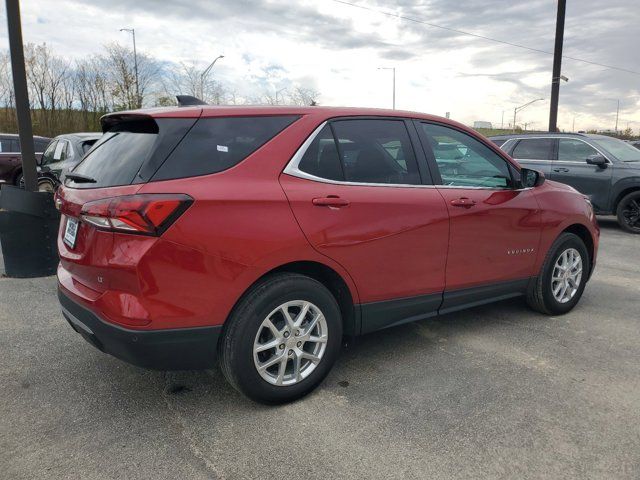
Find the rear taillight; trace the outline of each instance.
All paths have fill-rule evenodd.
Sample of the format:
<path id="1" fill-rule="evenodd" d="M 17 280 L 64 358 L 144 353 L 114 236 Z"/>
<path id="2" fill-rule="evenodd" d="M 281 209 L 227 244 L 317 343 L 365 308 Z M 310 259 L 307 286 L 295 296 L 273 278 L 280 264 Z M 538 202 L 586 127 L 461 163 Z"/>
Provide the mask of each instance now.
<path id="1" fill-rule="evenodd" d="M 192 197 L 182 194 L 140 194 L 108 198 L 90 202 L 83 205 L 80 216 L 82 220 L 100 229 L 151 235 L 160 235 L 186 210 L 193 201 Z"/>

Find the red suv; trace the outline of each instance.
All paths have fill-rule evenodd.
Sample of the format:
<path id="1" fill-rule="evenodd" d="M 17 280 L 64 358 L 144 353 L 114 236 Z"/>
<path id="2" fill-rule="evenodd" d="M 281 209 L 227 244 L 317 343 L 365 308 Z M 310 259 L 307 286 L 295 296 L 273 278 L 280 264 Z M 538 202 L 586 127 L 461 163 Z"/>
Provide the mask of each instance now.
<path id="1" fill-rule="evenodd" d="M 570 187 L 549 181 L 537 172 L 523 168 L 479 134 L 451 120 L 412 112 L 318 107 L 189 107 L 111 113 L 102 119 L 104 136 L 68 177 L 55 200 L 63 215 L 59 238 L 59 296 L 63 312 L 72 327 L 97 348 L 136 365 L 159 369 L 212 368 L 217 358 L 229 383 L 254 400 L 270 403 L 290 401 L 312 390 L 327 375 L 338 355 L 343 338 L 511 297 L 525 296 L 533 308 L 547 314 L 563 314 L 576 306 L 595 264 L 599 233 L 590 201 Z"/>

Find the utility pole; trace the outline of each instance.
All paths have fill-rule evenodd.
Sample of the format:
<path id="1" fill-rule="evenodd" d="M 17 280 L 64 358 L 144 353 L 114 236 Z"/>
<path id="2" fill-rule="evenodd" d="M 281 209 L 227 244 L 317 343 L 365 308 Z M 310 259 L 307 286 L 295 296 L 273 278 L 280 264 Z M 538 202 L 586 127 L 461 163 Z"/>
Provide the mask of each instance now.
<path id="1" fill-rule="evenodd" d="M 501 125 L 501 129 L 504 129 L 504 115 L 505 111 L 503 109 L 502 111 L 502 116 Z"/>
<path id="2" fill-rule="evenodd" d="M 549 132 L 557 132 L 557 121 L 559 97 L 559 92 L 561 76 L 561 67 L 563 44 L 564 28 L 566 8 L 566 0 L 558 0 L 556 28 L 552 80 L 549 123 Z"/>
<path id="3" fill-rule="evenodd" d="M 37 168 L 29 103 L 24 56 L 20 13 L 19 0 L 6 0 L 6 5 L 10 52 L 13 82 L 14 86 L 16 110 L 21 148 L 24 181 L 26 191 L 37 191 Z"/>
<path id="4" fill-rule="evenodd" d="M 133 28 L 130 29 L 124 28 L 119 31 L 125 31 L 132 34 L 133 41 L 134 61 L 135 84 L 136 88 L 136 107 L 141 109 L 141 101 L 139 91 L 138 67 L 137 56 L 136 44 L 135 35 L 135 29 Z"/>
<path id="5" fill-rule="evenodd" d="M 618 98 L 617 103 L 616 118 L 615 127 L 615 131 L 617 134 L 618 130 L 619 110 L 620 106 L 620 101 Z"/>

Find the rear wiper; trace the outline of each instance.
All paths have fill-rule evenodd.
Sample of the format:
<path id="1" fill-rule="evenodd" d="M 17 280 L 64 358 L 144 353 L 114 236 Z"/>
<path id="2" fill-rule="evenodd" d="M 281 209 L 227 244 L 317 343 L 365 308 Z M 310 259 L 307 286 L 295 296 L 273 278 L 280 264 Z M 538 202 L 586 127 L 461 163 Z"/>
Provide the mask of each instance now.
<path id="1" fill-rule="evenodd" d="M 91 177 L 85 175 L 74 173 L 69 173 L 65 175 L 65 178 L 69 179 L 77 183 L 95 183 L 98 181 L 97 180 Z"/>

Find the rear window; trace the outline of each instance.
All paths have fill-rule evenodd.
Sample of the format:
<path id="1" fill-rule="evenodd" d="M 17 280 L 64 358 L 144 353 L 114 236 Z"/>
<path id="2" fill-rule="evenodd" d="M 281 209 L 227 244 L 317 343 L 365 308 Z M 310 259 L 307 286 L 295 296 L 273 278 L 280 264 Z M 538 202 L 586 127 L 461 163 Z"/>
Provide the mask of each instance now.
<path id="1" fill-rule="evenodd" d="M 97 188 L 197 176 L 219 172 L 237 164 L 296 120 L 299 116 L 257 116 L 253 117 L 182 118 L 164 118 L 152 119 L 148 117 L 117 123 L 96 142 L 73 172 L 93 178 L 96 183 L 82 183 L 67 179 L 75 188 Z"/>
<path id="2" fill-rule="evenodd" d="M 85 183 L 74 185 L 80 188 L 95 188 L 131 184 L 143 163 L 150 157 L 154 144 L 158 138 L 158 133 L 137 133 L 125 131 L 112 131 L 104 134 L 96 146 L 72 172 L 96 179 L 96 183 Z"/>
<path id="3" fill-rule="evenodd" d="M 86 154 L 97 141 L 96 139 L 92 140 L 88 140 L 84 141 L 80 144 L 80 148 L 82 155 Z"/>
<path id="4" fill-rule="evenodd" d="M 196 176 L 220 172 L 236 165 L 296 120 L 299 116 L 256 116 L 254 117 L 225 117 L 201 118 L 197 122 L 167 159 L 154 176 L 152 180 L 163 180 Z"/>

